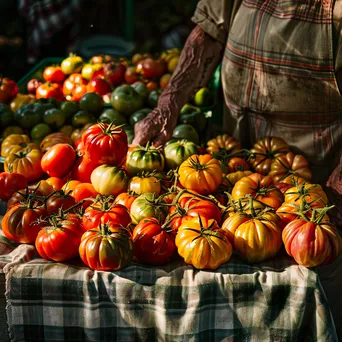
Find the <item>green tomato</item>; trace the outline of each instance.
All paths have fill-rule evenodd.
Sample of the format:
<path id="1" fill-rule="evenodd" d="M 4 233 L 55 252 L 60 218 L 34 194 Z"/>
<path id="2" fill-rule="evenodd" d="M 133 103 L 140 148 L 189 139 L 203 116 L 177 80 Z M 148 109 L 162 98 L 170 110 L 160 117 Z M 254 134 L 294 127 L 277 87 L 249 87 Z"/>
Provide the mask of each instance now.
<path id="1" fill-rule="evenodd" d="M 127 120 L 125 116 L 114 109 L 112 108 L 110 108 L 103 111 L 99 118 L 99 121 L 109 124 L 113 121 L 116 126 L 122 125 L 126 125 L 127 124 Z"/>
<path id="2" fill-rule="evenodd" d="M 32 140 L 40 142 L 41 141 L 48 135 L 53 132 L 50 126 L 45 123 L 40 123 L 36 125 L 31 129 L 30 136 Z"/>
<path id="3" fill-rule="evenodd" d="M 145 99 L 148 97 L 149 91 L 147 87 L 144 83 L 141 82 L 137 82 L 131 85 L 142 98 Z"/>
<path id="4" fill-rule="evenodd" d="M 137 110 L 142 107 L 143 103 L 143 99 L 135 90 L 132 86 L 128 85 L 124 85 L 117 87 L 114 91 L 111 96 L 111 103 L 114 109 L 118 110 L 119 112 L 124 114 L 128 116 L 129 115 Z"/>
<path id="5" fill-rule="evenodd" d="M 156 197 L 154 193 L 146 193 L 139 196 L 133 203 L 130 210 L 130 214 L 132 219 L 132 224 L 137 224 L 143 219 L 147 217 L 154 217 L 163 221 L 167 214 L 167 207 L 162 205 L 156 201 Z"/>
<path id="6" fill-rule="evenodd" d="M 14 114 L 9 106 L 5 104 L 0 103 L 0 127 L 4 127 L 10 125 L 14 120 Z"/>
<path id="7" fill-rule="evenodd" d="M 155 108 L 157 106 L 159 97 L 159 94 L 157 90 L 153 90 L 153 92 L 152 90 L 148 96 L 148 104 L 151 108 Z"/>
<path id="8" fill-rule="evenodd" d="M 131 176 L 135 176 L 142 171 L 163 171 L 164 167 L 164 157 L 160 151 L 154 147 L 147 144 L 146 148 L 142 146 L 136 146 L 129 154 L 128 152 L 127 158 L 126 165 Z"/>
<path id="9" fill-rule="evenodd" d="M 61 103 L 60 109 L 64 112 L 65 116 L 67 119 L 71 118 L 74 114 L 80 110 L 79 103 L 74 101 L 74 102 L 65 101 Z"/>
<path id="10" fill-rule="evenodd" d="M 48 109 L 49 108 L 57 108 L 59 109 L 61 105 L 61 101 L 58 100 L 54 98 L 40 98 L 42 99 L 38 99 L 35 103 L 43 104 L 45 105 L 49 105 Z"/>
<path id="11" fill-rule="evenodd" d="M 193 142 L 185 140 L 180 140 L 168 144 L 164 149 L 164 152 L 166 164 L 169 169 L 173 169 L 178 167 L 185 160 L 187 159 L 192 155 L 200 153 L 197 147 Z"/>
<path id="12" fill-rule="evenodd" d="M 199 136 L 195 128 L 192 126 L 188 124 L 183 124 L 176 126 L 173 132 L 173 133 L 172 137 L 178 139 L 183 139 L 194 142 L 195 144 L 199 144 Z"/>
<path id="13" fill-rule="evenodd" d="M 99 94 L 93 92 L 91 93 L 87 93 L 80 98 L 79 106 L 81 110 L 88 111 L 88 112 L 96 114 L 101 112 L 104 104 L 103 99 Z"/>
<path id="14" fill-rule="evenodd" d="M 184 124 L 189 124 L 193 126 L 196 130 L 196 131 L 200 133 L 203 132 L 206 126 L 207 120 L 204 114 L 199 108 L 187 105 L 185 106 L 189 106 L 186 108 L 192 107 L 189 111 L 185 111 L 181 110 L 179 118 L 179 123 Z"/>
<path id="15" fill-rule="evenodd" d="M 73 115 L 72 119 L 72 123 L 73 127 L 78 128 L 80 128 L 87 124 L 95 122 L 94 121 L 94 119 L 88 112 L 84 111 L 80 110 L 82 111 L 79 111 L 75 114 Z"/>
<path id="16" fill-rule="evenodd" d="M 152 109 L 148 108 L 143 108 L 131 114 L 129 121 L 130 125 L 134 126 L 136 123 L 143 119 L 150 113 L 151 113 Z"/>
<path id="17" fill-rule="evenodd" d="M 128 129 L 130 130 L 125 130 L 127 136 L 127 140 L 129 145 L 132 144 L 132 143 L 134 139 L 134 129 Z"/>
<path id="18" fill-rule="evenodd" d="M 59 109 L 53 108 L 52 109 L 48 109 L 48 110 L 44 112 L 43 119 L 44 123 L 45 123 L 52 127 L 57 128 L 63 126 L 66 120 L 66 118 L 64 112 Z"/>
<path id="19" fill-rule="evenodd" d="M 42 121 L 43 114 L 45 109 L 43 105 L 34 103 L 30 104 L 27 104 L 23 106 L 15 112 L 14 116 L 15 120 L 19 125 L 25 129 L 30 129 L 34 126 Z"/>

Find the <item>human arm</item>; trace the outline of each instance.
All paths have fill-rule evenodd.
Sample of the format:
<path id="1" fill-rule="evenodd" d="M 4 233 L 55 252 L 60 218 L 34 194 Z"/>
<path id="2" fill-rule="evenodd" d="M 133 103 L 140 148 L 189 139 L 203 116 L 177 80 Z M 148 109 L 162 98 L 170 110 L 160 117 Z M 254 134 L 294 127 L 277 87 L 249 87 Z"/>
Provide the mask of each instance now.
<path id="1" fill-rule="evenodd" d="M 172 76 L 167 86 L 164 90 L 159 99 L 157 107 L 143 120 L 139 122 L 135 125 L 135 137 L 133 141 L 134 145 L 139 144 L 143 145 L 150 141 L 157 146 L 161 146 L 170 138 L 177 123 L 179 111 L 188 100 L 197 90 L 206 85 L 217 66 L 221 61 L 224 49 L 224 45 L 207 34 L 197 25 L 188 37 L 180 57 L 177 67 Z"/>

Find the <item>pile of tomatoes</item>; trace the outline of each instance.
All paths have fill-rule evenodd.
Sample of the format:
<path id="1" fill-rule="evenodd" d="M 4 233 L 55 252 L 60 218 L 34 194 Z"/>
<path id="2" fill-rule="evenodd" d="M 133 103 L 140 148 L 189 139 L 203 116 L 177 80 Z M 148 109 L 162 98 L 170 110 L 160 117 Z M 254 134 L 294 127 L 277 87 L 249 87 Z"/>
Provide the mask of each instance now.
<path id="1" fill-rule="evenodd" d="M 327 215 L 329 209 L 327 196 L 319 185 L 311 183 L 311 172 L 304 156 L 293 153 L 285 141 L 276 137 L 266 137 L 257 142 L 251 150 L 241 149 L 239 142 L 227 135 L 221 135 L 209 141 L 204 150 L 192 142 L 181 140 L 171 140 L 162 151 L 152 146 L 128 146 L 126 133 L 115 124 L 100 123 L 87 127 L 77 144 L 56 141 L 42 151 L 32 145 L 10 152 L 5 162 L 5 172 L 0 175 L 0 197 L 8 202 L 8 209 L 2 221 L 3 231 L 7 238 L 20 243 L 34 244 L 41 257 L 59 262 L 80 257 L 84 264 L 95 270 L 120 270 L 132 262 L 154 265 L 163 265 L 178 257 L 199 269 L 215 269 L 230 259 L 234 250 L 247 263 L 257 263 L 276 256 L 283 246 L 288 254 L 299 264 L 309 267 L 331 262 L 340 254 L 342 239 Z"/>

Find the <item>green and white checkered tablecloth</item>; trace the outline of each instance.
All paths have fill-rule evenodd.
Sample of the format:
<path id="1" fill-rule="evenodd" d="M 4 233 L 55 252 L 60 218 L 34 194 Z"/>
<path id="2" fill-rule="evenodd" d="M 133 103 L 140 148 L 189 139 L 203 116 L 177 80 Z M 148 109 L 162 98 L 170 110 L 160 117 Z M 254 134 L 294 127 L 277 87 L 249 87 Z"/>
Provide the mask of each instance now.
<path id="1" fill-rule="evenodd" d="M 6 275 L 7 320 L 11 339 L 15 341 L 137 341 L 282 341 L 337 341 L 335 327 L 316 271 L 295 265 L 290 259 L 280 256 L 275 260 L 252 266 L 247 265 L 236 257 L 215 271 L 199 271 L 177 259 L 165 267 L 155 267 L 132 264 L 120 272 L 97 272 L 83 266 L 79 260 L 64 264 L 51 262 L 39 259 L 33 246 L 23 245 L 14 248 L 0 241 L 0 268 Z"/>

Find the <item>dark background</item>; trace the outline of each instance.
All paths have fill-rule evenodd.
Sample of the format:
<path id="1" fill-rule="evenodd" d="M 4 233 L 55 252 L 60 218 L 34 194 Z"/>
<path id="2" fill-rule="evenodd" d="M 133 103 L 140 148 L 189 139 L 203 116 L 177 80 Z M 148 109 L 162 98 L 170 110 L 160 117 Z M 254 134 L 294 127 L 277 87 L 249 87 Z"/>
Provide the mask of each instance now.
<path id="1" fill-rule="evenodd" d="M 72 43 L 70 36 L 73 25 L 77 25 L 77 34 L 73 37 L 75 41 L 94 34 L 109 34 L 115 36 L 122 37 L 127 40 L 127 34 L 132 37 L 136 52 L 158 52 L 164 49 L 183 46 L 186 38 L 193 26 L 191 19 L 198 0 L 133 0 L 133 10 L 130 16 L 126 12 L 125 0 L 83 0 L 80 15 L 75 18 L 73 24 L 67 26 L 57 33 L 42 46 L 35 62 L 47 57 L 63 57 L 67 55 Z M 24 18 L 18 15 L 17 1 L 11 0 L 0 0 L 0 74 L 18 81 L 27 72 L 31 69 L 34 63 L 30 64 L 27 59 L 27 25 Z"/>

